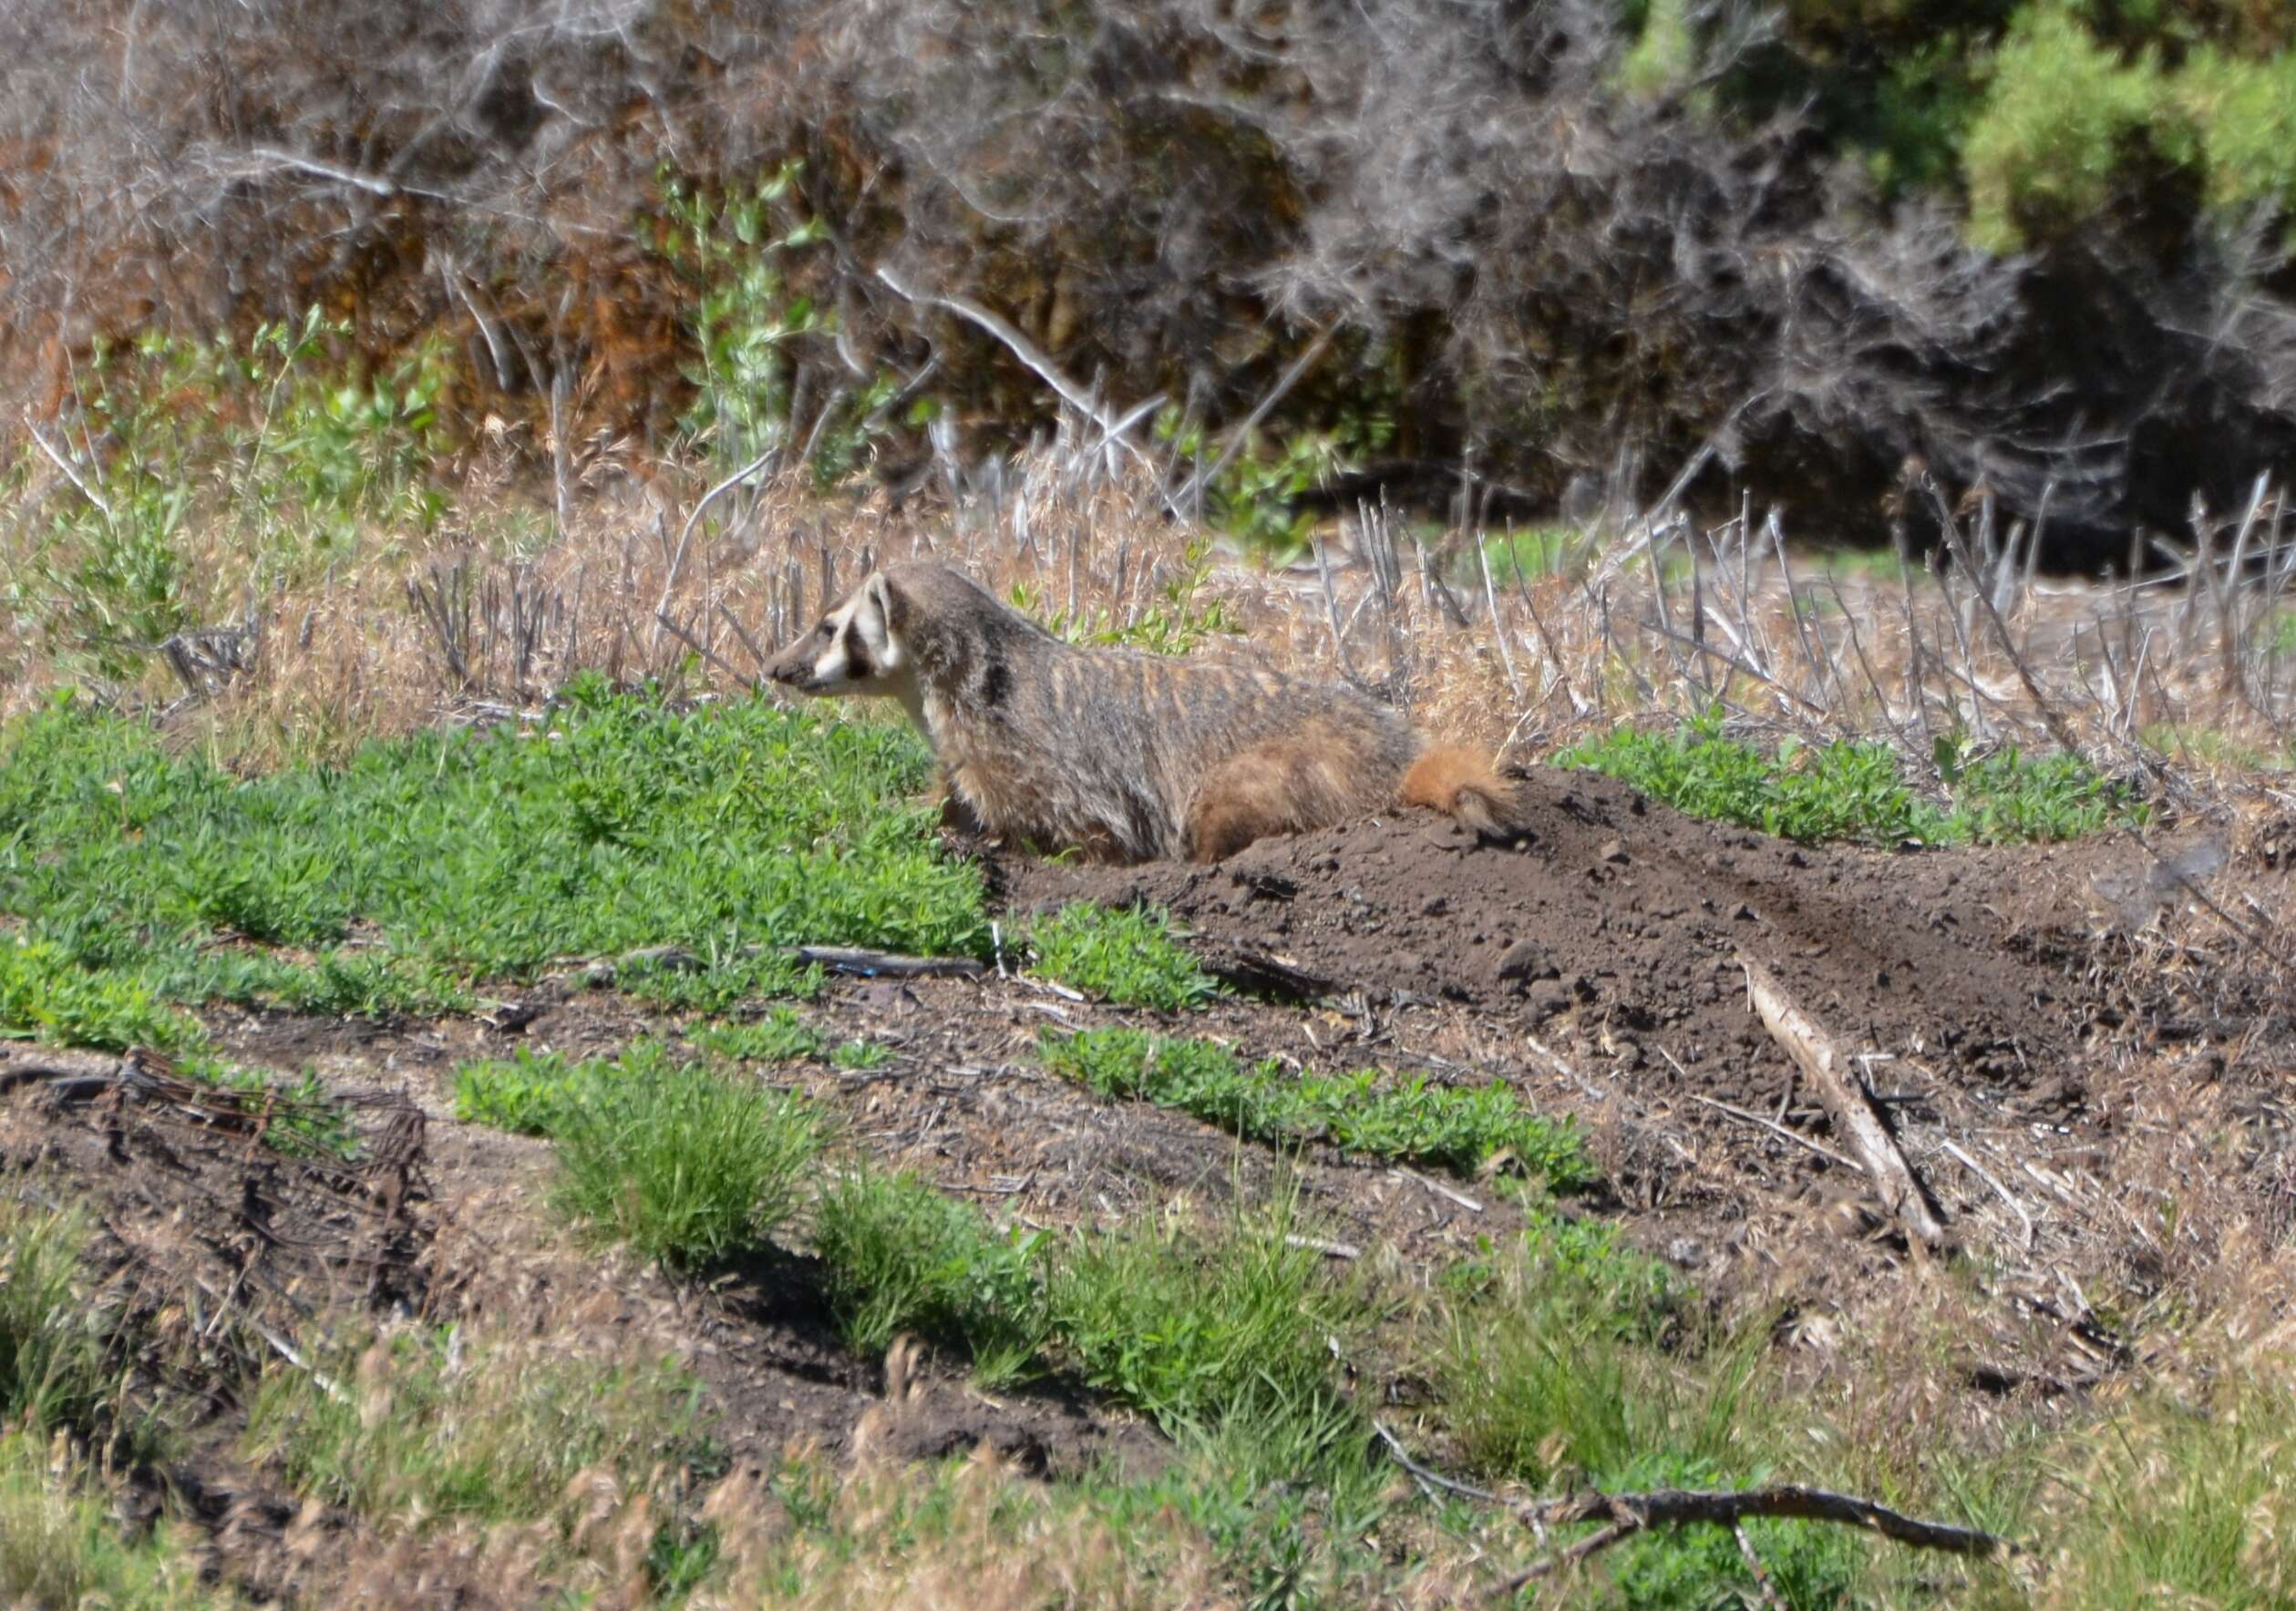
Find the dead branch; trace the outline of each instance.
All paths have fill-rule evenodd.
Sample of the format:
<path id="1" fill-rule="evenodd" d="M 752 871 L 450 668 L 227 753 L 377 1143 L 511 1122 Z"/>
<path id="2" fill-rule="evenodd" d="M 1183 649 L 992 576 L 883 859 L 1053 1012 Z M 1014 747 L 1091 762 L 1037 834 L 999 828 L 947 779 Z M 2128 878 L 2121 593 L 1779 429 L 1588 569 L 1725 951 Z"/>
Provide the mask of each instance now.
<path id="1" fill-rule="evenodd" d="M 2018 1552 L 2015 1542 L 1983 1531 L 1910 1516 L 1856 1496 L 1797 1484 L 1741 1491 L 1660 1490 L 1632 1494 L 1588 1493 L 1514 1506 L 1523 1520 L 1546 1526 L 1606 1523 L 1601 1530 L 1539 1561 L 1502 1583 L 1490 1597 L 1506 1599 L 1525 1584 L 1586 1559 L 1603 1549 L 1652 1527 L 1708 1524 L 1735 1529 L 1748 1519 L 1787 1519 L 1822 1522 L 1861 1528 L 1906 1545 L 1980 1558 Z"/>
<path id="2" fill-rule="evenodd" d="M 1815 1085 L 1830 1113 L 1852 1144 L 1885 1206 L 1900 1220 L 1913 1239 L 1932 1249 L 1942 1246 L 1946 1234 L 1918 1179 L 1862 1091 L 1845 1071 L 1847 1061 L 1823 1027 L 1795 1002 L 1766 968 L 1741 951 L 1736 959 L 1745 972 L 1749 995 L 1766 1029 Z"/>
<path id="3" fill-rule="evenodd" d="M 1735 1491 L 1664 1489 L 1624 1495 L 1588 1491 L 1557 1499 L 1516 1501 L 1448 1476 L 1420 1462 L 1384 1424 L 1375 1421 L 1373 1429 L 1392 1457 L 1425 1491 L 1441 1490 L 1482 1503 L 1505 1506 L 1544 1540 L 1548 1527 L 1605 1523 L 1601 1530 L 1537 1562 L 1499 1585 L 1490 1597 L 1502 1600 L 1529 1582 L 1582 1560 L 1638 1532 L 1655 1527 L 1707 1524 L 1739 1530 L 1749 1518 L 1807 1520 L 1857 1527 L 1910 1546 L 1973 1556 L 2019 1553 L 2021 1546 L 2012 1540 L 1979 1530 L 1910 1516 L 1860 1497 L 1793 1483 Z"/>

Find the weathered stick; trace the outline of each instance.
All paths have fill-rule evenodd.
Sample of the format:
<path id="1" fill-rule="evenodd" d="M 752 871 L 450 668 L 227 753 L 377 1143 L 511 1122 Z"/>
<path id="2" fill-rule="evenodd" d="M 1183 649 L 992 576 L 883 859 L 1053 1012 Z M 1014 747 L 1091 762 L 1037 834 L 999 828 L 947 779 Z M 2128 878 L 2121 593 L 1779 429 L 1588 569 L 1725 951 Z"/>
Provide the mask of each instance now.
<path id="1" fill-rule="evenodd" d="M 798 946 L 791 952 L 799 960 L 817 964 L 833 971 L 873 977 L 901 978 L 937 977 L 977 978 L 986 971 L 985 965 L 967 958 L 920 958 L 857 948 L 820 946 Z"/>
<path id="2" fill-rule="evenodd" d="M 1735 1528 L 1747 1519 L 1766 1518 L 1819 1521 L 1858 1527 L 1907 1545 L 1972 1556 L 1988 1556 L 2017 1551 L 2013 1541 L 1979 1530 L 1911 1517 L 1855 1496 L 1794 1484 L 1743 1491 L 1659 1490 L 1642 1493 L 1611 1495 L 1591 1493 L 1517 1507 L 1524 1520 L 1543 1525 L 1606 1523 L 1599 1531 L 1539 1561 L 1499 1585 L 1491 1598 L 1505 1599 L 1527 1583 L 1586 1558 L 1649 1527 L 1706 1524 Z"/>
<path id="3" fill-rule="evenodd" d="M 1736 959 L 1745 972 L 1749 995 L 1766 1029 L 1808 1078 L 1863 1164 L 1885 1207 L 1901 1221 L 1910 1236 L 1927 1247 L 1941 1247 L 1946 1234 L 1913 1172 L 1870 1103 L 1847 1070 L 1847 1060 L 1820 1024 L 1797 1004 L 1765 966 L 1741 952 Z"/>

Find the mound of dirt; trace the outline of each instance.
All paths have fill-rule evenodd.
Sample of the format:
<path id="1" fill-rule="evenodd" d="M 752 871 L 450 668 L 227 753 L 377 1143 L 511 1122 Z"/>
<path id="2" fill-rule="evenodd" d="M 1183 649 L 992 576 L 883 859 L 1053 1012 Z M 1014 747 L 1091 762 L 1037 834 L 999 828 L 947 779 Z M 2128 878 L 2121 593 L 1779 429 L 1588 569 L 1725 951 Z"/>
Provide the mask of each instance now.
<path id="1" fill-rule="evenodd" d="M 1786 1062 L 1746 1008 L 1739 953 L 1762 960 L 1839 1039 L 1878 1057 L 1869 1074 L 1879 1090 L 1920 1089 L 1939 1080 L 2023 1115 L 2061 1114 L 2084 1101 L 2077 1058 L 2085 1030 L 2062 970 L 2029 939 L 2039 929 L 2085 927 L 2098 852 L 2044 848 L 1885 851 L 1809 847 L 1694 820 L 1600 776 L 1540 769 L 1522 780 L 1538 830 L 1516 848 L 1482 844 L 1447 819 L 1419 812 L 1257 845 L 1217 867 L 1083 867 L 1011 862 L 999 868 L 1007 900 L 1026 908 L 1080 898 L 1168 905 L 1213 965 L 1237 978 L 1320 993 L 1357 993 L 1381 1006 L 1450 1000 L 1505 1016 L 1543 1042 L 1609 1062 L 1608 1072 L 1750 1106 L 1775 1104 L 1786 1080 Z"/>

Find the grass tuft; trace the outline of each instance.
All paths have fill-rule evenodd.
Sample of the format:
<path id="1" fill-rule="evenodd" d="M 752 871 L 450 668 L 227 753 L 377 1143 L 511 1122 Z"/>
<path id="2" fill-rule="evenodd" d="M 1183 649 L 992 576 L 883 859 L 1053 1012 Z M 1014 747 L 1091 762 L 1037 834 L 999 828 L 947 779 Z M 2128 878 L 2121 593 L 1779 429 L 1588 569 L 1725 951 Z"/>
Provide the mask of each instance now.
<path id="1" fill-rule="evenodd" d="M 642 1255 L 674 1268 L 693 1269 L 771 1240 L 802 1205 L 806 1173 L 820 1149 L 819 1120 L 814 1108 L 798 1096 L 767 1092 L 701 1067 L 670 1065 L 664 1057 L 635 1066 L 626 1055 L 613 1078 L 586 1077 L 571 1100 L 560 1101 L 545 1120 L 561 1169 L 560 1204 Z"/>
<path id="2" fill-rule="evenodd" d="M 1142 1099 L 1186 1112 L 1245 1139 L 1281 1145 L 1322 1140 L 1357 1155 L 1432 1164 L 1468 1176 L 1504 1158 L 1555 1192 L 1582 1189 L 1597 1178 L 1575 1124 L 1536 1115 L 1503 1083 L 1466 1090 L 1428 1084 L 1422 1077 L 1395 1082 L 1373 1070 L 1334 1076 L 1289 1072 L 1272 1060 L 1247 1070 L 1227 1048 L 1207 1040 L 1169 1038 L 1124 1028 L 1042 1033 L 1039 1052 L 1047 1066 L 1109 1098 Z"/>
<path id="3" fill-rule="evenodd" d="M 584 1472 L 609 1472 L 625 1482 L 644 1481 L 659 1469 L 706 1460 L 698 1382 L 665 1364 L 622 1365 L 552 1357 L 499 1340 L 465 1349 L 446 1330 L 409 1329 L 327 1362 L 321 1374 L 283 1367 L 267 1371 L 250 1408 L 244 1447 L 252 1459 L 278 1462 L 300 1493 L 352 1509 L 380 1526 L 414 1531 L 455 1518 L 506 1523 L 552 1518 L 580 1502 L 574 1481 Z"/>
<path id="4" fill-rule="evenodd" d="M 0 1601 L 13 1606 L 220 1607 L 242 1604 L 234 1594 L 202 1585 L 201 1562 L 188 1530 L 164 1521 L 140 1539 L 125 1538 L 108 1506 L 76 1466 L 58 1471 L 47 1442 L 26 1431 L 0 1433 Z"/>
<path id="5" fill-rule="evenodd" d="M 823 1265 L 832 1309 L 848 1345 L 861 1353 L 879 1353 L 904 1330 L 963 1351 L 973 1360 L 976 1379 L 990 1388 L 1018 1377 L 1032 1366 L 1046 1335 L 1040 1233 L 995 1233 L 972 1206 L 951 1200 L 914 1176 L 863 1170 L 840 1177 L 817 1198 L 812 1216 L 815 1249 Z"/>
<path id="6" fill-rule="evenodd" d="M 1219 992 L 1217 984 L 1170 935 L 1169 914 L 1154 908 L 1113 908 L 1076 902 L 1034 924 L 1028 936 L 1042 973 L 1115 1005 L 1177 1011 L 1200 1007 Z"/>
<path id="7" fill-rule="evenodd" d="M 49 1432 L 58 1429 L 85 1431 L 108 1396 L 108 1328 L 104 1311 L 91 1306 L 81 1286 L 82 1259 L 89 1236 L 86 1220 L 76 1212 L 38 1209 L 11 1198 L 0 1197 L 0 1423 Z"/>
<path id="8" fill-rule="evenodd" d="M 1273 1419 L 1338 1431 L 1354 1419 L 1332 1373 L 1329 1343 L 1363 1329 L 1360 1298 L 1327 1278 L 1321 1255 L 1286 1241 L 1292 1219 L 1287 1204 L 1196 1235 L 1168 1216 L 1158 1226 L 1082 1235 L 1060 1262 L 1047 1290 L 1054 1325 L 1086 1380 L 1147 1412 L 1170 1430 L 1210 1431 L 1229 1421 Z"/>

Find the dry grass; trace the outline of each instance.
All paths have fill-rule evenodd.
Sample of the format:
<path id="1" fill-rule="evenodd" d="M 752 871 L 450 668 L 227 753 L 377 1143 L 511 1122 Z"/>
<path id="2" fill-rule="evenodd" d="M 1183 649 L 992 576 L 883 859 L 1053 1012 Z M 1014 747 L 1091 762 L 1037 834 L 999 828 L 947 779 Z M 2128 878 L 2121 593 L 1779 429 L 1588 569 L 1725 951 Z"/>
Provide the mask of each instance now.
<path id="1" fill-rule="evenodd" d="M 1518 576 L 1500 534 L 1416 533 L 1372 509 L 1341 521 L 1313 554 L 1284 566 L 1190 548 L 1190 532 L 1165 517 L 1153 473 L 1066 440 L 971 481 L 946 466 L 956 498 L 931 509 L 823 495 L 799 476 L 729 493 L 693 520 L 696 487 L 666 467 L 646 479 L 603 465 L 564 530 L 479 466 L 460 510 L 431 539 L 377 530 L 358 555 L 260 601 L 261 644 L 246 670 L 218 670 L 154 653 L 128 695 L 184 708 L 185 728 L 235 756 L 331 753 L 371 734 L 531 706 L 583 667 L 689 695 L 732 689 L 871 563 L 919 555 L 942 556 L 1069 630 L 1198 644 L 1317 675 L 1354 677 L 1409 707 L 1430 730 L 1527 760 L 1609 724 L 1721 708 L 1737 733 L 1891 738 L 1917 769 L 1932 768 L 1936 742 L 2080 750 L 2095 765 L 2182 803 L 2239 799 L 2285 809 L 2296 713 L 2296 551 L 2270 498 L 2229 522 L 2206 522 L 2180 569 L 2135 584 L 2037 580 L 2014 534 L 1997 541 L 1982 508 L 1926 566 L 1823 567 L 1796 559 L 1776 523 L 1745 515 L 1707 530 L 1677 517 L 1622 530 L 1558 533 L 1533 545 L 1550 573 Z M 203 621 L 242 625 L 247 556 L 232 520 L 196 523 L 180 539 Z M 19 613 L 0 616 L 0 662 L 17 672 L 0 705 L 17 711 L 88 667 Z M 19 508 L 77 494 L 52 479 L 18 496 Z"/>
<path id="2" fill-rule="evenodd" d="M 1015 1475 L 984 1446 L 962 1462 L 940 1468 L 901 1465 L 870 1453 L 865 1421 L 841 1470 L 807 1451 L 795 1451 L 777 1473 L 737 1470 L 705 1500 L 701 1514 L 718 1528 L 725 1569 L 692 1603 L 697 1606 L 882 1607 L 991 1606 L 1004 1611 L 1057 1606 L 1206 1608 L 1236 1604 L 1207 1542 L 1173 1509 L 1120 1521 L 1093 1505 L 1085 1493 L 1055 1491 Z"/>

